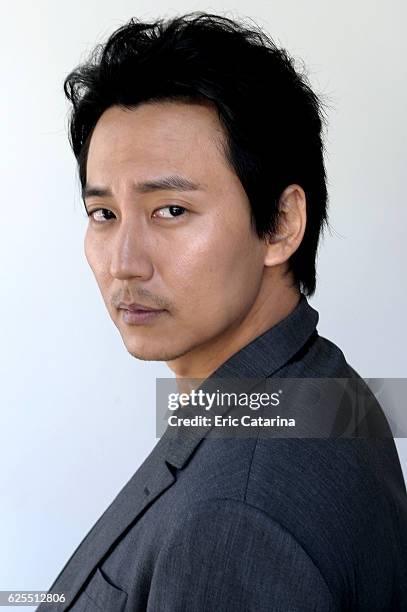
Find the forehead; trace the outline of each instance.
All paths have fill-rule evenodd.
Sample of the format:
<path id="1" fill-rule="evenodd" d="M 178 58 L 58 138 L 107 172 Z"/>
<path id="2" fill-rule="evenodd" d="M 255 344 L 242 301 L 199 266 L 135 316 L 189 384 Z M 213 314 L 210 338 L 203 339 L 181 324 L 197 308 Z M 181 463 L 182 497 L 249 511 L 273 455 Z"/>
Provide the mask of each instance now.
<path id="1" fill-rule="evenodd" d="M 115 177 L 118 173 L 125 174 L 127 170 L 134 173 L 136 169 L 148 174 L 164 171 L 193 171 L 202 174 L 227 170 L 227 163 L 221 145 L 226 139 L 215 108 L 212 104 L 189 104 L 181 102 L 148 102 L 131 109 L 113 106 L 104 112 L 95 126 L 90 142 L 87 159 L 87 175 L 89 180 L 108 180 Z"/>

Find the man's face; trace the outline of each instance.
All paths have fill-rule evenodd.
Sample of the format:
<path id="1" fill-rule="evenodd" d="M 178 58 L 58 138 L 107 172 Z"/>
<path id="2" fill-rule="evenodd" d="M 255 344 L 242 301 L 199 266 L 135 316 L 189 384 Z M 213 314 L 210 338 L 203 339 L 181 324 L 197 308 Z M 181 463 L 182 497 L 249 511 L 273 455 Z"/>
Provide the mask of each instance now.
<path id="1" fill-rule="evenodd" d="M 143 104 L 131 110 L 113 106 L 103 113 L 93 132 L 87 158 L 87 187 L 108 190 L 112 195 L 85 195 L 86 206 L 90 216 L 85 238 L 85 252 L 110 315 L 121 335 L 129 353 L 140 359 L 169 361 L 193 351 L 207 346 L 240 325 L 254 303 L 262 282 L 265 245 L 255 234 L 250 223 L 250 205 L 240 181 L 227 163 L 219 144 L 224 135 L 215 109 L 208 105 L 163 102 Z M 165 310 L 148 321 L 131 323 L 125 320 L 125 311 L 117 308 L 120 301 L 137 302 L 147 307 L 160 308 Z M 200 186 L 197 190 L 169 189 L 137 189 L 138 184 L 175 175 Z"/>

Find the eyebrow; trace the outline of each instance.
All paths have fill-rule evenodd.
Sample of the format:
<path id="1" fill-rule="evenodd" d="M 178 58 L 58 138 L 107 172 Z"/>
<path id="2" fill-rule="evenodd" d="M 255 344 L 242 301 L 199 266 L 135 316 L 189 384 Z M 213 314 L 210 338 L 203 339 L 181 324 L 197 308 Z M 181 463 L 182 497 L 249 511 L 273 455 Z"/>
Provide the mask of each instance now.
<path id="1" fill-rule="evenodd" d="M 135 184 L 134 189 L 135 193 L 143 194 L 159 190 L 190 191 L 202 190 L 203 186 L 188 179 L 180 175 L 169 175 L 146 181 L 140 182 Z M 82 198 L 85 199 L 92 196 L 103 197 L 113 197 L 112 191 L 108 188 L 87 184 L 82 191 Z"/>

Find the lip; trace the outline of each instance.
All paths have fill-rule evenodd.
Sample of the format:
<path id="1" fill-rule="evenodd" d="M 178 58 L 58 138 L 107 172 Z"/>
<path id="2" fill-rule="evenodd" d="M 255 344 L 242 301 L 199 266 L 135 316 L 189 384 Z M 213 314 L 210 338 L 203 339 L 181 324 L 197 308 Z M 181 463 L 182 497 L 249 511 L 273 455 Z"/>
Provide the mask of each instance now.
<path id="1" fill-rule="evenodd" d="M 134 304 L 130 304 L 119 306 L 119 310 L 121 311 L 121 317 L 123 322 L 129 325 L 143 325 L 152 321 L 156 319 L 165 312 L 168 312 L 165 310 L 159 310 L 152 308 L 140 307 L 136 304 L 132 303 Z"/>
<path id="2" fill-rule="evenodd" d="M 120 302 L 116 308 L 121 309 L 133 312 L 141 312 L 139 311 L 148 312 L 162 312 L 162 309 L 157 309 L 143 305 L 139 303 L 132 303 Z"/>

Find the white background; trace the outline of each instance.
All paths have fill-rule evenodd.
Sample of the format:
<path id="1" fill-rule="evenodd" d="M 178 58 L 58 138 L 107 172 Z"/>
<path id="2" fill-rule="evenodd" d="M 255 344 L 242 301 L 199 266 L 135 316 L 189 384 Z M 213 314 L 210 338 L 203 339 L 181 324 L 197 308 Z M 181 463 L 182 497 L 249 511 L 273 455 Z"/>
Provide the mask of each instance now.
<path id="1" fill-rule="evenodd" d="M 406 377 L 407 297 L 405 271 L 407 218 L 404 181 L 406 160 L 406 4 L 401 2 L 275 0 L 211 4 L 178 1 L 176 8 L 158 0 L 152 13 L 150 2 L 87 0 L 62 2 L 39 0 L 4 4 L 1 17 L 1 153 L 2 228 L 0 244 L 1 280 L 0 425 L 2 433 L 0 456 L 1 519 L 0 524 L 0 589 L 46 590 L 81 540 L 155 445 L 155 378 L 172 375 L 164 363 L 139 362 L 128 354 L 108 314 L 84 256 L 83 239 L 87 221 L 79 194 L 75 163 L 67 138 L 67 107 L 62 90 L 63 78 L 100 42 L 132 16 L 148 20 L 200 9 L 233 17 L 251 17 L 307 67 L 313 87 L 329 104 L 326 166 L 329 180 L 331 236 L 328 232 L 320 250 L 317 294 L 309 301 L 320 313 L 319 333 L 339 345 L 349 362 L 364 377 Z M 405 439 L 396 441 L 406 474 L 407 446 Z"/>

